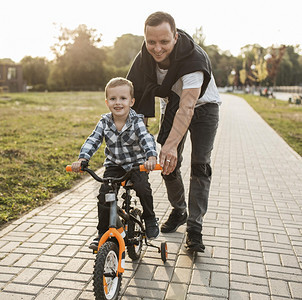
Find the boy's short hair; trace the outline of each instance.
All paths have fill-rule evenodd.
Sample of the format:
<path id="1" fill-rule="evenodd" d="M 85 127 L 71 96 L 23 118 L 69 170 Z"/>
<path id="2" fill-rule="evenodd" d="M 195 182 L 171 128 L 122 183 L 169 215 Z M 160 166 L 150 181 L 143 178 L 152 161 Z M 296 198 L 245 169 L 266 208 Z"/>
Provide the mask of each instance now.
<path id="1" fill-rule="evenodd" d="M 176 32 L 176 27 L 174 18 L 169 14 L 161 11 L 158 11 L 153 13 L 146 19 L 144 28 L 144 32 L 146 32 L 146 27 L 149 26 L 157 26 L 165 22 L 169 23 L 172 31 L 175 36 Z"/>
<path id="2" fill-rule="evenodd" d="M 134 98 L 134 88 L 132 82 L 125 78 L 121 77 L 115 77 L 117 78 L 112 78 L 107 84 L 105 88 L 105 95 L 107 99 L 107 89 L 110 88 L 126 85 L 130 88 L 130 92 L 131 98 Z"/>

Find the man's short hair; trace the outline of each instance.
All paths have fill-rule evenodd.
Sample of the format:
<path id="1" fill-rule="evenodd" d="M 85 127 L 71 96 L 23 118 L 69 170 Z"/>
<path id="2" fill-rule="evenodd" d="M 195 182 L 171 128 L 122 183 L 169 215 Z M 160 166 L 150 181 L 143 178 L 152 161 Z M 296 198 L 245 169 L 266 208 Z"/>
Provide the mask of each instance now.
<path id="1" fill-rule="evenodd" d="M 112 88 L 120 86 L 126 85 L 130 88 L 130 92 L 131 98 L 134 98 L 134 88 L 132 82 L 125 78 L 121 77 L 115 77 L 117 78 L 112 78 L 107 84 L 105 88 L 105 95 L 107 99 L 107 90 L 108 88 Z"/>
<path id="2" fill-rule="evenodd" d="M 144 32 L 146 32 L 146 27 L 149 26 L 157 26 L 165 22 L 169 23 L 172 31 L 175 36 L 176 32 L 176 27 L 174 18 L 169 14 L 161 11 L 158 11 L 153 13 L 146 19 L 144 28 Z"/>

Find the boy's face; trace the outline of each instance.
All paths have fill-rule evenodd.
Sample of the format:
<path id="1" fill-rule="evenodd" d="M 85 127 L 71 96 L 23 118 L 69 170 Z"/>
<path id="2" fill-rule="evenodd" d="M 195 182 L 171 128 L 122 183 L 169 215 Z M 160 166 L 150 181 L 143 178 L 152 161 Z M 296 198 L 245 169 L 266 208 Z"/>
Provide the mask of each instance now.
<path id="1" fill-rule="evenodd" d="M 145 33 L 145 39 L 147 50 L 151 55 L 155 61 L 159 64 L 159 66 L 163 68 L 165 67 L 169 67 L 169 56 L 173 50 L 178 38 L 178 33 L 174 34 L 171 29 L 170 24 L 166 22 L 164 22 L 157 26 L 146 26 Z"/>
<path id="2" fill-rule="evenodd" d="M 110 111 L 112 112 L 113 116 L 119 117 L 123 117 L 127 118 L 131 107 L 133 106 L 135 100 L 131 97 L 130 92 L 130 87 L 126 85 L 122 85 L 122 86 L 107 88 L 107 96 L 105 102 Z"/>

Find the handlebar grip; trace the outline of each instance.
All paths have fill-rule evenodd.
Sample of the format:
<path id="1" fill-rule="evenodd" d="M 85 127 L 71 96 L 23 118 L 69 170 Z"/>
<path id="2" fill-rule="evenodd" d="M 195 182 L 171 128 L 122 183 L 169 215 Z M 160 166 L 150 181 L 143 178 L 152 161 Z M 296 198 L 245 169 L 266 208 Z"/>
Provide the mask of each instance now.
<path id="1" fill-rule="evenodd" d="M 72 166 L 71 165 L 67 165 L 66 168 L 67 173 L 68 172 L 72 172 Z"/>
<path id="2" fill-rule="evenodd" d="M 72 166 L 71 165 L 67 165 L 65 169 L 66 169 L 67 172 L 74 172 L 72 170 Z M 83 171 L 81 170 L 78 172 L 83 173 Z"/>
<path id="3" fill-rule="evenodd" d="M 140 165 L 139 168 L 141 172 L 144 172 L 149 171 L 143 166 L 145 165 Z M 162 166 L 161 168 L 160 164 L 156 164 L 154 169 L 152 170 L 162 170 Z"/>

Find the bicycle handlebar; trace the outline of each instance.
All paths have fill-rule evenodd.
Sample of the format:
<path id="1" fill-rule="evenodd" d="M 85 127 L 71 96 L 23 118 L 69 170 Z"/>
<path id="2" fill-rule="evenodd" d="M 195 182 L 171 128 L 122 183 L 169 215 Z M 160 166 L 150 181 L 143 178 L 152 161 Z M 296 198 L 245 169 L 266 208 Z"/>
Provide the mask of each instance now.
<path id="1" fill-rule="evenodd" d="M 135 170 L 140 170 L 141 172 L 146 171 L 144 172 L 149 171 L 143 166 L 145 165 L 141 165 L 133 167 L 130 171 L 126 172 L 122 177 L 118 178 L 112 177 L 102 178 L 97 175 L 94 171 L 88 168 L 88 165 L 86 161 L 81 167 L 81 171 L 84 171 L 90 174 L 96 181 L 101 182 L 106 182 L 119 183 L 125 180 L 130 173 Z M 154 169 L 152 170 L 162 170 L 162 167 L 159 165 L 161 164 L 156 164 Z M 66 167 L 66 171 L 68 172 L 72 172 L 72 167 L 71 165 L 67 165 Z"/>

